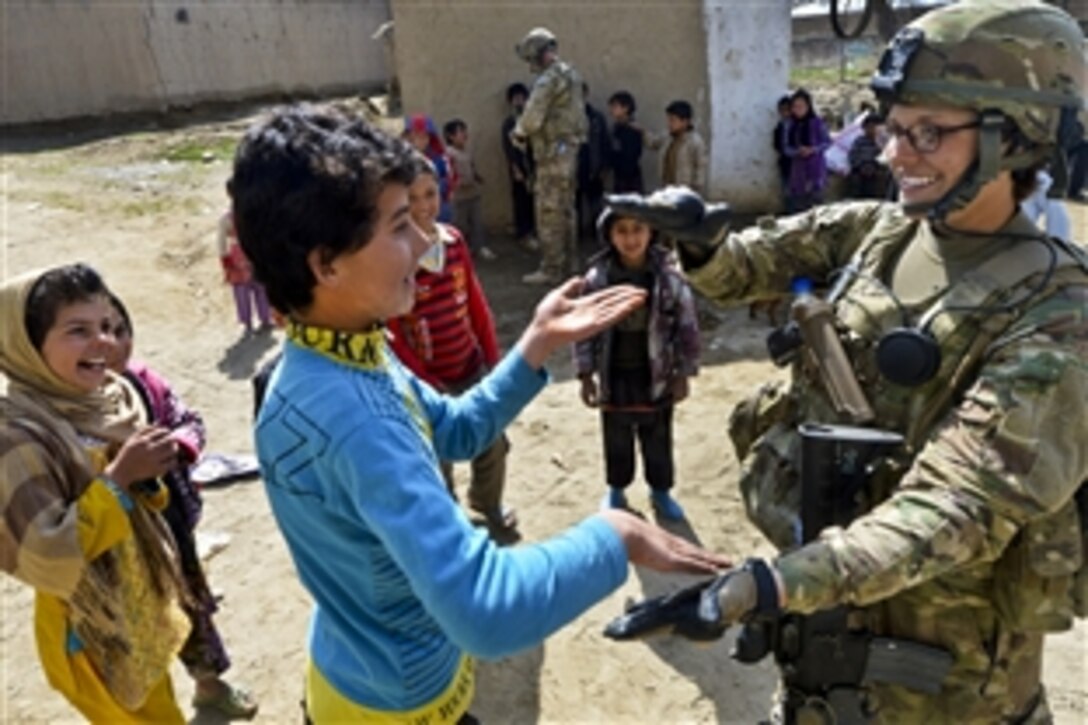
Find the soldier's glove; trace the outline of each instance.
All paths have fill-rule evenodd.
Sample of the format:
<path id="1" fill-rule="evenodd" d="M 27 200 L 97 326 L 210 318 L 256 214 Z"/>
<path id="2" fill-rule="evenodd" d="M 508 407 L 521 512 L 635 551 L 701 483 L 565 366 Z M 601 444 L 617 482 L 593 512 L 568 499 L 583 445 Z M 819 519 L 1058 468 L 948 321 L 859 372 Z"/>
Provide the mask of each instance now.
<path id="1" fill-rule="evenodd" d="M 629 605 L 625 613 L 608 624 L 604 632 L 605 636 L 617 640 L 639 639 L 658 633 L 678 635 L 696 641 L 708 641 L 720 638 L 731 625 L 753 613 L 772 614 L 779 612 L 779 594 L 777 582 L 769 565 L 763 559 L 749 559 L 741 569 L 734 569 L 712 580 L 708 580 L 673 593 Z"/>
<path id="2" fill-rule="evenodd" d="M 653 228 L 675 239 L 681 246 L 682 260 L 686 267 L 699 266 L 707 260 L 726 235 L 731 215 L 731 209 L 727 203 L 706 204 L 698 194 L 684 186 L 668 186 L 647 196 L 632 194 L 606 195 L 606 205 L 619 215 L 641 219 Z"/>

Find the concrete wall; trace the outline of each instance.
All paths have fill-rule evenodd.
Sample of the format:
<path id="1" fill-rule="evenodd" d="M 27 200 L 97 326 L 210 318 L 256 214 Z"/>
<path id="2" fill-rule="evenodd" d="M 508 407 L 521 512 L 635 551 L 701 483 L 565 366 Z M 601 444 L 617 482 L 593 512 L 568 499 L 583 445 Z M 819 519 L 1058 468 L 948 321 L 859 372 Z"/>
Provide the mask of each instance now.
<path id="1" fill-rule="evenodd" d="M 771 134 L 777 119 L 775 103 L 788 86 L 791 32 L 789 0 L 761 0 L 760 4 L 723 0 L 706 0 L 704 9 L 707 44 L 707 64 L 711 93 L 710 196 L 727 200 L 741 211 L 765 211 L 777 206 L 779 199 L 775 158 L 771 145 Z"/>
<path id="2" fill-rule="evenodd" d="M 528 67 L 514 55 L 514 45 L 531 27 L 546 26 L 558 36 L 560 56 L 574 65 L 590 85 L 590 101 L 605 113 L 608 95 L 625 88 L 635 96 L 638 106 L 637 120 L 651 130 L 665 131 L 664 107 L 672 100 L 683 98 L 693 103 L 696 124 L 705 135 L 710 110 L 702 0 L 638 3 L 549 2 L 542 0 L 487 0 L 483 2 L 416 0 L 391 0 L 396 27 L 396 58 L 406 112 L 429 112 L 439 125 L 457 115 L 467 121 L 476 161 L 485 180 L 484 215 L 489 226 L 502 226 L 511 220 L 508 181 L 500 145 L 500 126 L 506 114 L 505 87 L 516 80 L 531 84 Z M 646 150 L 642 161 L 646 182 L 652 189 L 659 177 L 659 154 Z"/>
<path id="3" fill-rule="evenodd" d="M 107 113 L 158 110 L 204 101 L 231 100 L 268 94 L 322 93 L 379 87 L 387 78 L 383 46 L 370 38 L 376 27 L 390 18 L 388 0 L 282 0 L 256 3 L 214 0 L 126 0 L 122 3 L 61 0 L 4 0 L 1 10 L 3 27 L 1 125 Z"/>

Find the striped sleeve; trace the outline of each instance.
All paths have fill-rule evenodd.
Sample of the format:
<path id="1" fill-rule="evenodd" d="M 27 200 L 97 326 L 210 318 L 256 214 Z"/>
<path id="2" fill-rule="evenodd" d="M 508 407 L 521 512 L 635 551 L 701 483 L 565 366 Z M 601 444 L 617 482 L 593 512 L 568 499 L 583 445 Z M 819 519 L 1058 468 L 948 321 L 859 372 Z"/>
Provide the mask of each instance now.
<path id="1" fill-rule="evenodd" d="M 86 563 L 131 534 L 128 518 L 120 502 L 104 483 L 96 479 L 75 502 L 67 501 L 62 494 L 64 473 L 39 442 L 27 433 L 7 424 L 0 431 L 0 509 L 0 568 L 37 589 L 64 599 L 73 592 L 84 570 Z"/>

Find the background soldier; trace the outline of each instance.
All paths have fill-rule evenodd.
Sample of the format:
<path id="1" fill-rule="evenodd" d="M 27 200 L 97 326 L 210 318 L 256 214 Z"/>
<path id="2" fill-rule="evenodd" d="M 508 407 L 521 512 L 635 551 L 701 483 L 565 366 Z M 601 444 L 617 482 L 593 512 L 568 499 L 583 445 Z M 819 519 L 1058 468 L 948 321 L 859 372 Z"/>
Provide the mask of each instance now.
<path id="1" fill-rule="evenodd" d="M 541 249 L 541 264 L 538 270 L 523 277 L 523 283 L 551 285 L 560 281 L 567 271 L 578 266 L 575 226 L 574 200 L 578 150 L 587 132 L 582 78 L 574 68 L 558 58 L 556 37 L 546 28 L 534 28 L 516 46 L 517 56 L 529 63 L 531 71 L 539 75 L 533 86 L 524 110 L 511 133 L 511 139 L 518 145 L 529 144 L 535 164 L 534 191 L 537 234 Z"/>
<path id="2" fill-rule="evenodd" d="M 624 215 L 638 214 L 681 242 L 680 251 L 692 286 L 720 303 L 743 303 L 785 290 L 796 277 L 833 281 L 826 331 L 841 347 L 845 368 L 866 406 L 842 407 L 824 369 L 828 362 L 805 337 L 794 357 L 790 387 L 767 386 L 733 413 L 729 430 L 742 466 L 740 485 L 750 517 L 783 553 L 774 561 L 753 560 L 699 591 L 638 605 L 612 625 L 612 634 L 628 638 L 665 625 L 681 635 L 714 636 L 735 622 L 813 620 L 838 607 L 845 611 L 844 627 L 867 642 L 853 679 L 815 692 L 791 684 L 792 671 L 784 665 L 780 706 L 787 722 L 1036 723 L 1050 720 L 1040 677 L 1044 633 L 1070 628 L 1073 617 L 1088 614 L 1084 544 L 1088 487 L 1088 264 L 1082 251 L 1048 239 L 1017 209 L 1044 163 L 1060 170 L 1060 141 L 1084 104 L 1084 36 L 1074 19 L 1056 7 L 1029 0 L 969 0 L 929 13 L 900 31 L 884 55 L 873 81 L 892 138 L 885 152 L 901 192 L 899 203 L 861 202 L 821 208 L 737 233 L 722 231 L 722 211 L 672 189 L 650 198 L 616 197 L 611 205 Z M 802 506 L 800 422 L 882 427 L 904 442 L 869 471 L 867 487 L 848 498 L 860 510 L 851 522 L 806 531 L 809 504 Z M 779 661 L 804 666 L 807 652 L 785 652 L 798 642 L 771 642 Z M 937 674 L 904 664 L 916 651 L 936 652 Z M 819 664 L 826 670 L 840 665 L 831 655 Z M 881 646 L 884 668 L 873 666 Z"/>

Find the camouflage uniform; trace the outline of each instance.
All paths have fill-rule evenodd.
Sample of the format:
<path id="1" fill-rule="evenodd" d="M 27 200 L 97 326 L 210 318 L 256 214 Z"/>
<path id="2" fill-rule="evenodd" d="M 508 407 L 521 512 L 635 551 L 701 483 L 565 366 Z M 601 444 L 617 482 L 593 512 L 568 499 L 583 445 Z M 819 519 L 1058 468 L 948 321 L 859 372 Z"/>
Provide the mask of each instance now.
<path id="1" fill-rule="evenodd" d="M 583 81 L 579 73 L 569 64 L 556 58 L 538 77 L 533 86 L 524 110 L 513 131 L 513 135 L 528 139 L 536 166 L 533 185 L 537 231 L 542 253 L 541 271 L 553 281 L 558 281 L 568 272 L 567 265 L 577 265 L 574 201 L 578 149 L 587 136 L 587 121 L 584 111 Z"/>
<path id="2" fill-rule="evenodd" d="M 757 300 L 800 276 L 823 279 L 862 249 L 861 275 L 850 283 L 835 310 L 842 337 L 880 426 L 907 436 L 907 451 L 877 483 L 873 510 L 846 529 L 825 529 L 818 541 L 784 555 L 776 562 L 788 592 L 788 609 L 804 614 L 843 603 L 856 605 L 873 633 L 934 644 L 952 651 L 957 660 L 938 697 L 924 696 L 899 687 L 873 685 L 871 703 L 890 722 L 993 722 L 1031 710 L 1039 697 L 1042 633 L 1070 626 L 1070 611 L 1024 612 L 1044 600 L 1028 589 L 1033 582 L 1061 589 L 1080 565 L 1080 536 L 1073 494 L 1088 474 L 1088 275 L 1078 267 L 1062 265 L 1047 284 L 1049 295 L 1033 298 L 1028 309 L 1002 315 L 950 313 L 937 317 L 932 329 L 941 344 L 944 362 L 935 380 L 912 390 L 886 382 L 875 369 L 873 347 L 883 333 L 902 324 L 900 312 L 887 292 L 866 277 L 886 275 L 905 247 L 921 242 L 930 231 L 928 222 L 909 221 L 894 204 L 857 203 L 823 208 L 764 227 L 731 234 L 708 263 L 688 273 L 693 287 L 720 303 Z M 799 505 L 797 424 L 803 421 L 840 422 L 814 371 L 798 362 L 791 387 L 767 387 L 733 413 L 731 431 L 743 468 L 741 485 L 751 517 L 781 549 L 791 549 Z M 1017 299 L 1040 280 L 1039 274 L 994 291 L 969 271 L 961 279 L 974 298 L 966 304 L 991 304 Z M 1019 217 L 992 238 L 995 248 L 1007 243 L 1001 233 L 1033 230 L 1026 218 Z M 908 311 L 916 318 L 929 304 Z"/>

